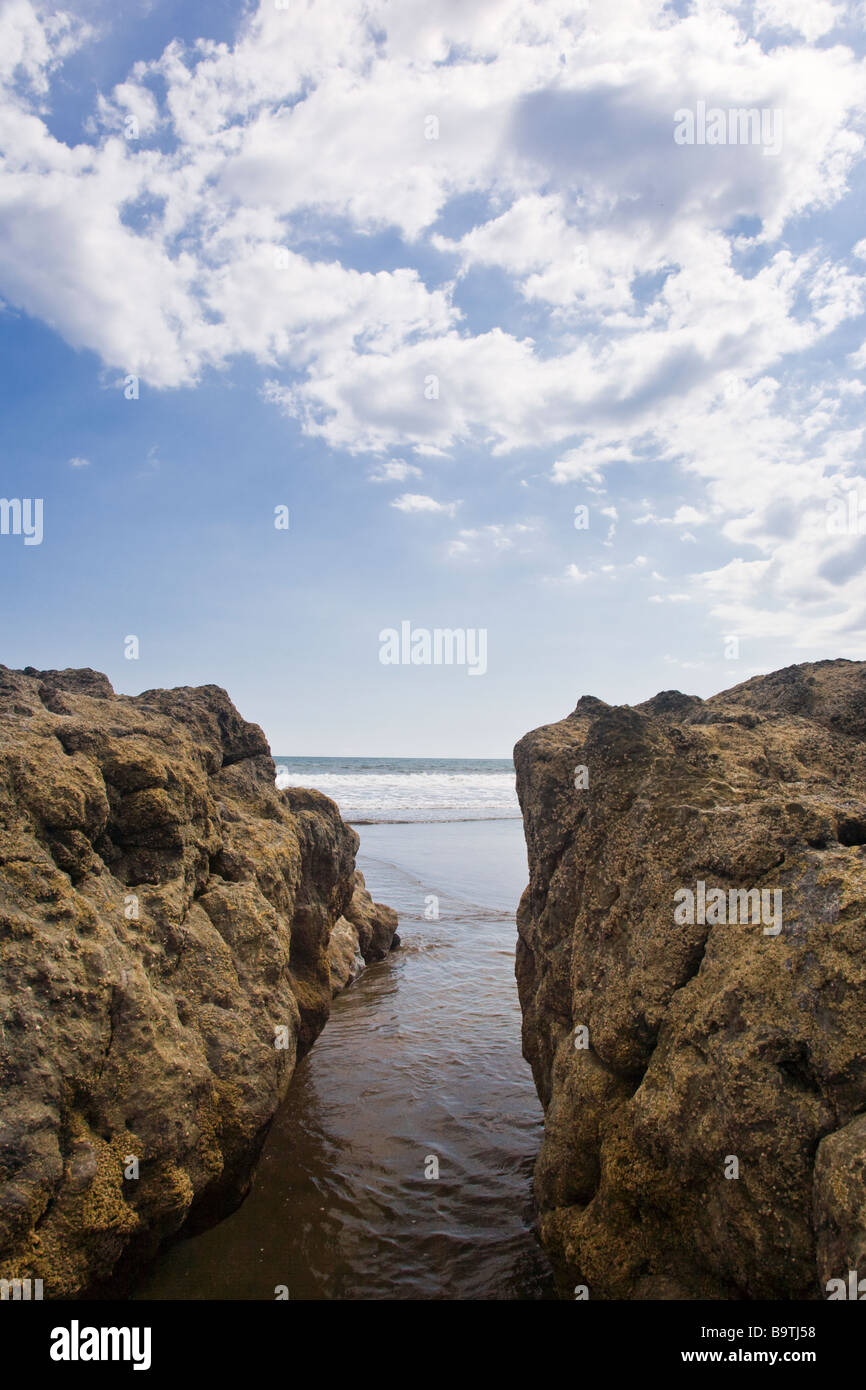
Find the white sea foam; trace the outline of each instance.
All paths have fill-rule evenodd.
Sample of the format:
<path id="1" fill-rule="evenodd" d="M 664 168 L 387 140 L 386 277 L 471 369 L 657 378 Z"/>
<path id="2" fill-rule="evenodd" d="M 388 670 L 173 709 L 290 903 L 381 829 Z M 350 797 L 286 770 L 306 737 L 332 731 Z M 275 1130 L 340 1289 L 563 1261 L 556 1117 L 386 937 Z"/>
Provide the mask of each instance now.
<path id="1" fill-rule="evenodd" d="M 328 771 L 289 764 L 286 771 L 278 771 L 277 787 L 302 785 L 313 787 L 336 801 L 345 819 L 359 821 L 404 821 L 509 818 L 520 816 L 513 771 L 409 771 L 395 761 L 395 767 L 388 771 L 358 771 L 347 768 L 337 771 Z"/>

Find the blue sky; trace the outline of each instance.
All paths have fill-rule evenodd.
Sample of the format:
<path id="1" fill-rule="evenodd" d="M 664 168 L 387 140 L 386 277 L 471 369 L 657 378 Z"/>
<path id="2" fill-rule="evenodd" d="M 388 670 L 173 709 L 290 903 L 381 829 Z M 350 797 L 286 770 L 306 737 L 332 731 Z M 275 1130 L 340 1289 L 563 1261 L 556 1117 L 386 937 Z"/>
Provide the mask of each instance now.
<path id="1" fill-rule="evenodd" d="M 755 4 L 568 3 L 316 0 L 313 5 L 158 4 L 44 6 L 9 0 L 0 6 L 0 402 L 5 497 L 44 499 L 43 543 L 0 534 L 2 659 L 10 666 L 96 666 L 122 691 L 214 681 L 283 753 L 502 756 L 526 729 L 564 715 L 584 692 L 631 704 L 669 687 L 705 695 L 788 662 L 865 654 L 863 400 L 866 389 L 863 4 L 820 0 L 763 0 Z M 382 665 L 379 633 L 406 620 L 416 627 L 487 630 L 488 672 L 474 680 L 462 666 Z M 699 108 L 779 111 L 781 149 L 767 154 L 758 142 L 677 145 L 674 114 Z M 277 506 L 290 508 L 289 530 L 274 528 Z M 841 528 L 828 520 L 841 500 L 850 520 Z M 139 637 L 138 659 L 124 658 L 127 635 Z"/>

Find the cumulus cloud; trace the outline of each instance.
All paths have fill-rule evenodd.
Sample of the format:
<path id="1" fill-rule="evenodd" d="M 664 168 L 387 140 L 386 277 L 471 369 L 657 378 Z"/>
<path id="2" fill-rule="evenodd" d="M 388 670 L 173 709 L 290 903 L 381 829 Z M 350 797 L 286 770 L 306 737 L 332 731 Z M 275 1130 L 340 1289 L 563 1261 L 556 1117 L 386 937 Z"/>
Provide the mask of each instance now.
<path id="1" fill-rule="evenodd" d="M 6 0 L 0 12 L 0 84 L 6 104 L 42 110 L 42 100 L 50 90 L 50 78 L 67 57 L 83 44 L 92 33 L 90 25 L 65 11 L 48 13 L 28 0 Z"/>
<path id="2" fill-rule="evenodd" d="M 87 26 L 70 15 L 8 0 L 0 17 L 0 287 L 3 303 L 48 323 L 72 345 L 96 353 L 111 383 L 132 372 L 154 389 L 182 388 L 242 357 L 260 365 L 262 397 L 329 448 L 375 459 L 369 481 L 407 483 L 420 468 L 388 453 L 433 460 L 469 445 L 493 467 L 518 450 L 534 451 L 555 484 L 595 490 L 647 466 L 677 477 L 676 502 L 647 508 L 634 522 L 697 528 L 720 548 L 694 581 L 712 616 L 737 631 L 781 635 L 793 643 L 866 643 L 853 537 L 826 529 L 826 504 L 861 467 L 862 429 L 857 414 L 866 366 L 866 266 L 860 225 L 829 239 L 821 229 L 845 201 L 865 146 L 864 64 L 847 37 L 859 8 L 842 0 L 761 0 L 676 7 L 654 0 L 549 0 L 528 6 L 525 0 L 331 0 L 279 10 L 270 1 L 243 15 L 233 42 L 171 43 L 159 57 L 137 63 L 111 91 L 97 93 L 81 143 L 60 140 L 46 116 L 63 61 L 90 38 Z M 756 145 L 675 145 L 674 114 L 702 102 L 727 108 L 767 108 L 784 114 L 781 150 L 769 158 Z M 515 535 L 457 534 L 455 555 L 517 548 Z M 380 268 L 359 270 L 352 248 L 384 231 L 393 249 Z M 407 492 L 390 504 L 405 513 L 454 514 L 459 504 Z M 501 287 L 477 319 L 465 307 L 467 282 L 488 275 Z M 630 514 L 620 501 L 605 543 Z"/>

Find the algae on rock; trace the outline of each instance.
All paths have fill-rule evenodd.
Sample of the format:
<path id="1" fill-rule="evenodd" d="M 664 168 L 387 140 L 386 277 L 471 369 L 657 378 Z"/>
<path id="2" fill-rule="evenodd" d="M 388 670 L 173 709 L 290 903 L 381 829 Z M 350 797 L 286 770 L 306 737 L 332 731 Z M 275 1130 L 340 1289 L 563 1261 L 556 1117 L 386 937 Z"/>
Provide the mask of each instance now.
<path id="1" fill-rule="evenodd" d="M 631 709 L 584 697 L 569 718 L 524 736 L 514 751 L 531 880 L 519 907 L 516 971 L 523 1014 L 523 1043 L 545 1111 L 545 1135 L 534 1178 L 543 1240 L 556 1260 L 564 1292 L 585 1284 L 591 1298 L 825 1298 L 827 1281 L 866 1267 L 866 663 L 827 660 L 758 677 L 706 701 L 669 691 Z M 674 922 L 674 893 L 702 882 L 725 890 L 780 889 L 783 906 L 782 932 L 766 935 L 760 923 Z"/>
<path id="2" fill-rule="evenodd" d="M 373 959 L 392 945 L 396 916 L 361 899 L 354 864 L 358 838 L 329 799 L 314 791 L 275 788 L 275 767 L 262 730 L 242 719 L 222 689 L 212 686 L 118 696 L 97 672 L 0 669 L 0 1278 L 42 1278 L 47 1298 L 107 1287 L 119 1268 L 133 1268 L 185 1223 L 192 1229 L 220 1218 L 242 1199 L 268 1127 L 297 1063 L 327 1021 L 332 993 L 328 941 L 345 913 L 379 924 Z"/>

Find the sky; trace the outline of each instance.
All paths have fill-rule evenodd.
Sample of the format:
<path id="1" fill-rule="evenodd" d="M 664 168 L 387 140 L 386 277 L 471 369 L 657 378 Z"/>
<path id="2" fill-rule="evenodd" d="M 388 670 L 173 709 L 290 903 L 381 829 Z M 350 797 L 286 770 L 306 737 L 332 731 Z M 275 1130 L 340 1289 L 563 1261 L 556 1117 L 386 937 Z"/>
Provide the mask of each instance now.
<path id="1" fill-rule="evenodd" d="M 281 755 L 504 756 L 527 729 L 564 717 L 583 694 L 632 705 L 665 688 L 707 695 L 791 662 L 866 655 L 864 403 L 866 392 L 866 5 L 860 0 L 675 0 L 296 0 L 45 4 L 0 0 L 0 423 L 2 454 L 0 659 L 9 667 L 96 667 L 124 694 L 173 685 L 221 684 Z M 437 628 L 452 634 L 454 662 L 430 659 Z M 407 662 L 381 659 L 408 623 Z"/>

